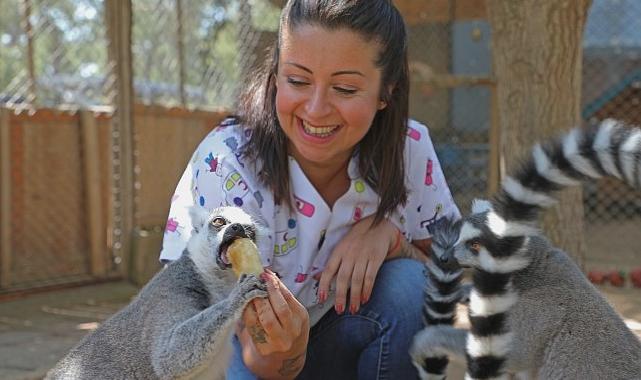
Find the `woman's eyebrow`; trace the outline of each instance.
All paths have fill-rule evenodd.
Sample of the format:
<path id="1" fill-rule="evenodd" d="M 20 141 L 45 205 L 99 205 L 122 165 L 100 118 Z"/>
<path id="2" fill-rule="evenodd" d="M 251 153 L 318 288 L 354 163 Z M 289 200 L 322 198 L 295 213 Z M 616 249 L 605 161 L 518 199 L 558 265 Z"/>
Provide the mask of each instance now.
<path id="1" fill-rule="evenodd" d="M 357 70 L 341 70 L 331 74 L 331 76 L 346 75 L 358 75 L 364 77 L 366 76 L 361 72 Z M 311 74 L 313 74 L 313 71 L 306 67 L 300 64 L 293 62 L 287 61 L 283 63 L 294 66 Z"/>
<path id="2" fill-rule="evenodd" d="M 294 66 L 307 72 L 311 74 L 313 74 L 312 70 L 304 66 L 294 62 L 286 61 L 283 63 Z"/>

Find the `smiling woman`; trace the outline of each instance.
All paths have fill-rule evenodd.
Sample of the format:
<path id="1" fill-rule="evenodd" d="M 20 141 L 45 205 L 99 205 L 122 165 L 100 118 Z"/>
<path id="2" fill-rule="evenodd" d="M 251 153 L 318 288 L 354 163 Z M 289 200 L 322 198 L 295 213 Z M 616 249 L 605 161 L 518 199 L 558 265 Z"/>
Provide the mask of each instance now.
<path id="1" fill-rule="evenodd" d="M 269 299 L 257 299 L 245 309 L 235 337 L 236 352 L 227 374 L 232 379 L 274 378 L 331 379 L 413 378 L 417 376 L 407 352 L 413 335 L 422 328 L 423 262 L 430 244 L 431 228 L 442 216 L 459 217 L 425 126 L 408 119 L 409 88 L 406 28 L 399 13 L 389 0 L 290 0 L 282 11 L 278 39 L 262 71 L 252 78 L 241 99 L 237 117 L 226 120 L 200 144 L 177 187 L 169 218 L 183 228 L 166 234 L 161 259 L 172 260 L 179 256 L 191 229 L 186 210 L 194 203 L 210 209 L 224 203 L 240 206 L 268 228 L 268 238 L 258 244 L 263 266 L 277 273 L 280 279 L 268 285 Z"/>
<path id="2" fill-rule="evenodd" d="M 377 111 L 385 107 L 385 103 L 380 99 L 381 71 L 375 64 L 380 49 L 376 43 L 369 43 L 358 34 L 346 29 L 329 30 L 315 25 L 302 25 L 291 31 L 286 31 L 281 34 L 280 62 L 277 77 L 276 109 L 280 125 L 288 139 L 290 153 L 298 162 L 305 173 L 315 173 L 314 166 L 319 166 L 334 171 L 344 167 L 344 163 L 348 162 L 354 148 L 368 132 Z M 316 184 L 317 189 L 322 182 Z"/>

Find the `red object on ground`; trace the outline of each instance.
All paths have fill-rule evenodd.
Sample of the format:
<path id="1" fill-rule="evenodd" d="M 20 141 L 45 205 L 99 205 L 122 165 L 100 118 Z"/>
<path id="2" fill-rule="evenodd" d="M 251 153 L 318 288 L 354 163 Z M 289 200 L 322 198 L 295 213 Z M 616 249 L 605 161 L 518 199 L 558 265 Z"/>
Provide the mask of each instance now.
<path id="1" fill-rule="evenodd" d="M 624 273 L 621 271 L 614 270 L 608 273 L 608 278 L 611 284 L 612 285 L 616 287 L 621 287 L 624 285 L 625 281 Z"/>
<path id="2" fill-rule="evenodd" d="M 588 279 L 594 284 L 600 285 L 604 283 L 606 281 L 606 277 L 605 273 L 597 270 L 593 270 L 588 272 Z"/>
<path id="3" fill-rule="evenodd" d="M 629 277 L 632 284 L 635 288 L 641 288 L 641 268 L 636 268 L 629 272 Z"/>

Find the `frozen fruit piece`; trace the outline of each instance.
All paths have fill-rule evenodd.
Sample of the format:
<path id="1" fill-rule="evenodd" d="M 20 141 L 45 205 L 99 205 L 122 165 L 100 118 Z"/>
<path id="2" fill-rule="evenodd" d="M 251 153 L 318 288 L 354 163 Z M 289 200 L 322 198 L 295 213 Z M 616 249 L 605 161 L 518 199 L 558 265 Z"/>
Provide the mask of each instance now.
<path id="1" fill-rule="evenodd" d="M 263 268 L 258 251 L 257 247 L 249 238 L 240 238 L 235 240 L 234 240 L 227 250 L 227 256 L 236 275 L 239 276 L 243 273 L 246 274 L 254 274 L 257 276 L 263 272 Z"/>

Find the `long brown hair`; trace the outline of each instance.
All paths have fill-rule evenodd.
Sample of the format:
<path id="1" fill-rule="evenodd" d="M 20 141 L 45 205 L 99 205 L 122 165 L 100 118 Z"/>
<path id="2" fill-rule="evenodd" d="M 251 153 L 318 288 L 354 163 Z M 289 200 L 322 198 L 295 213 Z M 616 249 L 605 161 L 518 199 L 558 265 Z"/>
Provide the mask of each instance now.
<path id="1" fill-rule="evenodd" d="M 364 179 L 381 198 L 374 221 L 379 222 L 399 205 L 406 202 L 408 193 L 405 183 L 404 149 L 407 125 L 409 101 L 409 73 L 407 55 L 407 35 L 405 25 L 399 12 L 389 0 L 291 0 L 285 5 L 280 18 L 279 39 L 284 28 L 295 29 L 298 25 L 309 23 L 333 30 L 343 28 L 356 32 L 367 41 L 374 41 L 381 47 L 376 64 L 382 71 L 380 99 L 386 102 L 386 107 L 378 111 L 367 134 L 357 145 L 359 153 L 359 170 Z M 287 139 L 278 122 L 275 103 L 280 41 L 276 41 L 260 73 L 253 77 L 240 98 L 239 117 L 249 127 L 253 129 L 252 136 L 244 151 L 245 156 L 263 161 L 259 179 L 273 191 L 276 202 L 291 205 L 287 150 Z"/>

